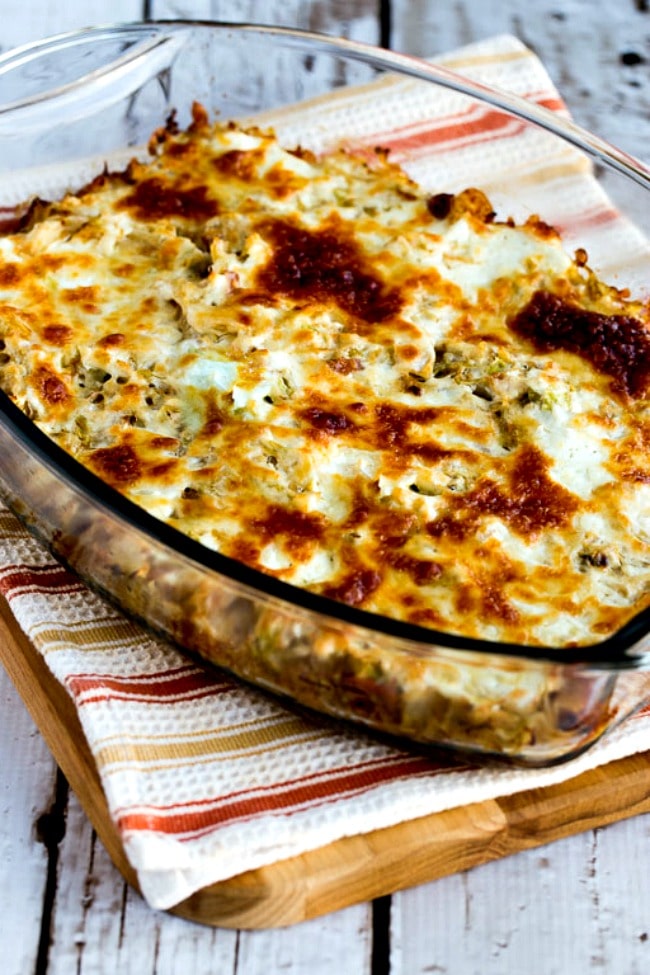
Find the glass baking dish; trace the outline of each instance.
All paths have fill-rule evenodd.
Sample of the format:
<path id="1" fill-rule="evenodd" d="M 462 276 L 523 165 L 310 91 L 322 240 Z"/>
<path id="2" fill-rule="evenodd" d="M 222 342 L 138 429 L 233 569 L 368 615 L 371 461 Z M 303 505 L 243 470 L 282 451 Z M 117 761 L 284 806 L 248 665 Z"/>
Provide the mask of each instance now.
<path id="1" fill-rule="evenodd" d="M 148 514 L 94 476 L 51 441 L 0 391 L 0 495 L 62 561 L 128 612 L 201 657 L 287 699 L 425 746 L 438 746 L 530 764 L 548 764 L 573 757 L 641 704 L 647 683 L 641 679 L 650 661 L 650 610 L 646 609 L 598 645 L 576 647 L 528 646 L 490 642 L 421 627 L 371 613 L 295 587 L 210 550 Z M 349 85 L 375 94 L 380 115 L 386 84 L 404 83 L 404 97 L 418 104 L 449 96 L 530 129 L 537 153 L 569 152 L 601 177 L 620 212 L 635 216 L 629 230 L 642 254 L 618 270 L 616 283 L 650 297 L 647 255 L 642 244 L 650 210 L 650 173 L 645 166 L 574 126 L 566 116 L 419 60 L 355 43 L 287 29 L 242 25 L 172 21 L 91 28 L 25 47 L 0 57 L 0 218 L 9 232 L 34 195 L 51 198 L 142 151 L 150 136 L 174 112 L 181 127 L 190 122 L 192 102 L 198 101 L 217 117 L 269 120 L 293 142 L 320 152 L 332 134 L 302 103 L 341 97 L 340 129 L 347 144 L 370 138 L 373 123 L 345 109 Z M 492 180 L 489 195 L 517 218 L 530 212 L 507 171 Z M 592 266 L 605 274 L 609 248 L 602 241 L 589 250 Z M 462 173 L 448 173 L 445 193 L 462 190 Z M 568 222 L 565 229 L 570 246 L 574 231 Z M 575 245 L 584 243 L 576 229 Z"/>

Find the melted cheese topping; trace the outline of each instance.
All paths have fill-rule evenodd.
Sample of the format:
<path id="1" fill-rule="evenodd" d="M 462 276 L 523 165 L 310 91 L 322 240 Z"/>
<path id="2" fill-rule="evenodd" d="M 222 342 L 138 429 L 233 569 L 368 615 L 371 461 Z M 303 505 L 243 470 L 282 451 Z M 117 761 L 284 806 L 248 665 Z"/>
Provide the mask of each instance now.
<path id="1" fill-rule="evenodd" d="M 364 159 L 342 152 L 319 159 L 303 150 L 286 151 L 268 132 L 210 125 L 199 109 L 188 133 L 157 132 L 149 163 L 133 162 L 124 173 L 102 175 L 82 192 L 34 209 L 20 231 L 0 238 L 0 382 L 19 405 L 58 443 L 132 500 L 205 545 L 280 578 L 350 604 L 424 625 L 481 638 L 569 646 L 601 639 L 650 602 L 650 352 L 649 309 L 598 283 L 581 253 L 571 260 L 554 231 L 536 218 L 519 227 L 496 220 L 482 192 L 428 197 L 379 151 Z"/>

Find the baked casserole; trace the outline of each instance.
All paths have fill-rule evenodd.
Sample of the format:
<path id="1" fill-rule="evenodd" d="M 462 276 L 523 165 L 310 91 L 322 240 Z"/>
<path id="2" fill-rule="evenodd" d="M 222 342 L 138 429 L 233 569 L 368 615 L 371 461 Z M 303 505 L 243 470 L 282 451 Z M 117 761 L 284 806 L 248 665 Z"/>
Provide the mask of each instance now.
<path id="1" fill-rule="evenodd" d="M 105 171 L 83 189 L 55 202 L 35 200 L 14 228 L 0 238 L 0 386 L 49 437 L 120 493 L 202 545 L 283 581 L 365 611 L 445 633 L 511 645 L 577 647 L 605 640 L 650 605 L 650 307 L 596 278 L 582 249 L 569 256 L 558 233 L 536 215 L 520 225 L 495 213 L 486 195 L 473 187 L 455 195 L 425 193 L 381 151 L 314 153 L 280 145 L 271 132 L 212 122 L 197 105 L 192 125 L 180 132 L 172 120 L 151 138 L 150 158 L 133 160 L 123 172 Z M 545 677 L 517 668 L 501 673 L 498 708 L 490 674 L 367 649 L 338 631 L 311 641 L 273 612 L 240 626 L 245 653 L 228 639 L 212 659 L 319 707 L 336 712 L 336 694 L 371 692 L 368 721 L 420 740 L 443 740 L 465 724 L 468 740 L 500 751 L 535 733 L 529 720 Z M 188 598 L 186 612 L 219 643 L 219 612 L 196 592 Z"/>

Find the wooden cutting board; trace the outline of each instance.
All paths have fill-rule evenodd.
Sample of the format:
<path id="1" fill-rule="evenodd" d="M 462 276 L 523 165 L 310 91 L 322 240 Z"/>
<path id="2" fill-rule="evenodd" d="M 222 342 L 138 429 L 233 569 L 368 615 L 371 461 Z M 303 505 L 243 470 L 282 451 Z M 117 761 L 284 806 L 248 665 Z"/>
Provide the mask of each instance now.
<path id="1" fill-rule="evenodd" d="M 317 850 L 246 873 L 202 889 L 173 909 L 173 913 L 201 923 L 233 928 L 261 928 L 288 925 L 413 886 L 582 831 L 650 810 L 650 753 L 643 753 L 610 763 L 560 784 L 453 809 L 384 829 L 345 838 Z M 17 625 L 6 601 L 0 597 L 0 658 L 106 849 L 127 882 L 137 889 L 138 883 L 108 812 L 98 773 L 80 725 L 75 708 L 65 689 L 52 676 L 43 659 Z"/>

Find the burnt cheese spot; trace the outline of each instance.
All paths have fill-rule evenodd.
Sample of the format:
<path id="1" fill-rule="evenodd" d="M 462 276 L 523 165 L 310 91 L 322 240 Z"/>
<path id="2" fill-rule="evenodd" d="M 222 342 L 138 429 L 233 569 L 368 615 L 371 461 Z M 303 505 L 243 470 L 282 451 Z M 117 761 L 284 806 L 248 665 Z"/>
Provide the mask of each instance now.
<path id="1" fill-rule="evenodd" d="M 371 512 L 372 507 L 369 501 L 361 495 L 357 488 L 355 497 L 351 505 L 347 516 L 342 526 L 343 530 L 351 530 L 357 528 L 366 522 Z"/>
<path id="2" fill-rule="evenodd" d="M 332 599 L 353 606 L 361 605 L 373 594 L 380 585 L 382 580 L 381 574 L 370 568 L 360 568 L 351 570 L 340 583 L 323 589 L 322 594 Z"/>
<path id="3" fill-rule="evenodd" d="M 219 210 L 218 202 L 209 196 L 207 187 L 203 185 L 186 186 L 166 183 L 157 177 L 152 177 L 140 181 L 118 204 L 119 209 L 128 209 L 141 220 L 157 219 L 175 216 L 196 220 L 205 220 L 216 216 Z"/>
<path id="4" fill-rule="evenodd" d="M 233 540 L 229 548 L 228 553 L 231 557 L 248 565 L 254 567 L 259 567 L 258 562 L 260 555 L 260 547 L 253 541 L 249 538 L 244 538 L 240 537 Z"/>
<path id="5" fill-rule="evenodd" d="M 473 491 L 454 500 L 450 510 L 427 525 L 427 532 L 433 537 L 445 537 L 461 541 L 475 532 L 480 517 L 485 515 L 497 517 L 510 525 L 514 531 L 524 536 L 565 526 L 578 509 L 578 501 L 576 497 L 548 476 L 547 463 L 542 453 L 533 445 L 527 445 L 518 450 L 507 484 L 503 486 L 488 478 L 483 479 Z"/>
<path id="6" fill-rule="evenodd" d="M 435 422 L 441 413 L 437 407 L 430 407 L 416 408 L 384 402 L 377 405 L 375 412 L 377 430 L 382 441 L 387 445 L 410 448 L 409 435 L 411 423 L 426 426 Z"/>
<path id="7" fill-rule="evenodd" d="M 247 150 L 235 149 L 224 152 L 217 156 L 213 161 L 213 166 L 220 175 L 232 179 L 236 179 L 249 184 L 256 180 L 263 181 L 264 189 L 277 198 L 285 198 L 292 192 L 304 185 L 306 181 L 289 170 L 277 164 L 263 171 L 265 151 L 261 148 Z"/>
<path id="8" fill-rule="evenodd" d="M 254 177 L 256 164 L 260 159 L 261 154 L 251 150 L 234 149 L 225 152 L 216 157 L 213 161 L 214 168 L 222 175 L 237 178 L 243 180 L 249 180 Z"/>
<path id="9" fill-rule="evenodd" d="M 126 341 L 126 336 L 122 333 L 111 333 L 101 338 L 97 343 L 100 348 L 108 348 L 122 346 Z"/>
<path id="10" fill-rule="evenodd" d="M 322 516 L 289 509 L 279 505 L 270 505 L 264 517 L 252 520 L 252 526 L 263 538 L 268 539 L 280 536 L 305 540 L 318 540 L 323 536 L 324 524 Z"/>
<path id="11" fill-rule="evenodd" d="M 494 618 L 514 623 L 518 621 L 520 616 L 515 607 L 508 602 L 503 590 L 499 587 L 497 583 L 492 583 L 483 585 L 481 593 L 481 611 L 483 615 L 489 618 Z"/>
<path id="12" fill-rule="evenodd" d="M 60 294 L 61 300 L 76 306 L 82 311 L 90 314 L 97 313 L 99 309 L 98 303 L 100 294 L 98 288 L 94 286 L 80 286 L 78 287 L 62 289 Z"/>
<path id="13" fill-rule="evenodd" d="M 375 409 L 375 422 L 374 429 L 376 445 L 378 449 L 398 449 L 401 454 L 420 457 L 428 463 L 435 463 L 459 451 L 440 446 L 435 440 L 415 440 L 411 425 L 416 425 L 428 428 L 439 420 L 441 411 L 435 407 L 416 408 L 380 402 Z"/>
<path id="14" fill-rule="evenodd" d="M 49 344 L 59 347 L 63 347 L 72 339 L 73 331 L 69 326 L 61 325 L 51 325 L 43 328 L 43 339 Z"/>
<path id="15" fill-rule="evenodd" d="M 320 431 L 334 435 L 343 433 L 351 429 L 355 429 L 355 423 L 343 413 L 323 409 L 316 407 L 301 410 L 301 417 L 312 427 Z"/>
<path id="16" fill-rule="evenodd" d="M 524 535 L 547 529 L 559 528 L 566 524 L 577 509 L 577 498 L 548 476 L 547 463 L 542 453 L 532 445 L 527 445 L 518 452 L 506 494 L 493 482 L 487 481 L 475 492 L 470 501 L 471 506 L 477 513 L 495 515 L 510 523 L 515 530 Z"/>
<path id="17" fill-rule="evenodd" d="M 110 484 L 120 486 L 135 482 L 141 475 L 142 470 L 140 461 L 134 449 L 129 444 L 121 444 L 110 447 L 97 449 L 89 456 L 92 464 L 100 475 Z"/>
<path id="18" fill-rule="evenodd" d="M 0 264 L 0 287 L 11 287 L 16 285 L 20 282 L 21 275 L 19 267 L 16 263 L 10 262 L 4 264 Z"/>
<path id="19" fill-rule="evenodd" d="M 69 390 L 65 382 L 62 378 L 45 366 L 41 366 L 34 372 L 34 385 L 42 400 L 49 405 L 54 406 L 66 403 L 71 399 Z"/>
<path id="20" fill-rule="evenodd" d="M 538 290 L 525 308 L 520 311 L 510 323 L 511 330 L 531 340 L 538 350 L 546 353 L 562 349 L 576 354 L 587 360 L 595 369 L 612 378 L 614 390 L 630 395 L 642 395 L 650 383 L 650 332 L 640 320 L 626 315 L 607 315 L 583 309 L 548 292 Z"/>
<path id="21" fill-rule="evenodd" d="M 443 571 L 441 564 L 433 560 L 422 559 L 410 556 L 401 552 L 400 554 L 390 555 L 387 559 L 393 567 L 398 570 L 404 572 L 410 576 L 418 586 L 424 586 L 432 583 L 440 577 Z"/>
<path id="22" fill-rule="evenodd" d="M 176 470 L 178 463 L 176 459 L 170 459 L 151 466 L 148 469 L 147 473 L 150 478 L 154 480 L 164 480 L 167 476 L 171 474 Z"/>
<path id="23" fill-rule="evenodd" d="M 213 438 L 219 435 L 223 429 L 226 419 L 223 412 L 211 398 L 206 398 L 205 418 L 198 436 L 202 438 L 209 439 Z"/>
<path id="24" fill-rule="evenodd" d="M 307 300 L 334 303 L 351 315 L 370 323 L 382 322 L 397 314 L 404 301 L 399 291 L 390 288 L 374 273 L 353 238 L 340 222 L 315 230 L 310 230 L 290 222 L 278 219 L 265 221 L 260 226 L 261 233 L 272 244 L 273 254 L 269 262 L 258 274 L 258 284 L 272 294 L 280 295 L 300 301 Z"/>
<path id="25" fill-rule="evenodd" d="M 332 371 L 345 376 L 363 369 L 363 364 L 360 359 L 353 357 L 335 357 L 326 361 L 327 365 Z"/>
<path id="26" fill-rule="evenodd" d="M 164 435 L 154 435 L 149 441 L 149 446 L 155 449 L 161 449 L 174 450 L 178 447 L 179 443 L 177 438 Z"/>

